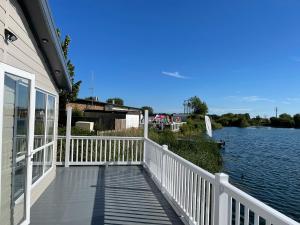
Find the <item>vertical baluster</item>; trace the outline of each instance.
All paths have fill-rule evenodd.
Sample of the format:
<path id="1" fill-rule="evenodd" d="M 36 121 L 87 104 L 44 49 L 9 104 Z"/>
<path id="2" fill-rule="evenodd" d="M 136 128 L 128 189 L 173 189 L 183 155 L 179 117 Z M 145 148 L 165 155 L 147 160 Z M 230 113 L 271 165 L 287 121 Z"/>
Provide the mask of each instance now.
<path id="1" fill-rule="evenodd" d="M 100 139 L 100 162 L 104 161 L 102 159 L 102 153 L 103 145 L 103 141 L 104 140 Z"/>
<path id="2" fill-rule="evenodd" d="M 168 191 L 171 195 L 171 165 L 170 161 L 171 161 L 169 157 L 167 155 L 165 156 L 167 160 L 166 166 L 167 164 L 167 185 Z"/>
<path id="3" fill-rule="evenodd" d="M 174 195 L 175 194 L 174 198 L 177 203 L 178 198 L 177 193 L 178 195 L 178 187 L 179 189 L 178 181 L 178 177 L 179 179 L 178 174 L 178 163 L 179 162 L 175 161 L 175 185 L 174 183 L 175 187 L 175 191 Z"/>
<path id="4" fill-rule="evenodd" d="M 228 214 L 229 212 L 228 217 L 228 224 L 231 225 L 232 223 L 232 215 L 233 217 L 232 204 L 233 200 L 231 196 L 228 196 Z"/>
<path id="5" fill-rule="evenodd" d="M 240 225 L 240 202 L 237 200 L 235 201 L 236 205 L 235 210 L 236 208 L 235 213 L 235 225 Z"/>
<path id="6" fill-rule="evenodd" d="M 108 140 L 104 139 L 104 145 L 105 143 L 104 150 L 104 162 L 108 161 L 107 160 L 107 141 Z"/>
<path id="7" fill-rule="evenodd" d="M 114 140 L 114 144 L 113 157 L 113 161 L 117 160 L 116 159 L 116 140 Z"/>
<path id="8" fill-rule="evenodd" d="M 83 162 L 83 154 L 84 150 L 83 143 L 84 142 L 82 138 L 81 140 L 81 162 Z"/>
<path id="9" fill-rule="evenodd" d="M 203 181 L 203 179 L 198 175 L 197 191 L 197 217 L 196 215 L 197 221 L 197 225 L 200 225 L 201 219 L 200 220 L 201 216 L 201 185 Z"/>
<path id="10" fill-rule="evenodd" d="M 131 140 L 127 140 L 127 147 L 126 151 L 127 159 L 127 164 L 129 160 L 129 141 Z"/>
<path id="11" fill-rule="evenodd" d="M 185 182 L 186 184 L 186 176 L 185 167 L 186 166 L 182 165 L 182 178 L 183 176 L 182 183 L 182 197 L 181 195 L 182 201 L 182 208 L 185 209 L 185 205 L 186 191 Z"/>
<path id="12" fill-rule="evenodd" d="M 133 152 L 134 140 L 131 140 L 131 162 L 132 162 L 134 158 L 133 159 L 134 155 L 133 157 Z"/>
<path id="13" fill-rule="evenodd" d="M 205 190 L 205 185 L 206 181 L 204 178 L 202 181 L 201 193 L 202 191 L 201 200 L 201 224 L 204 224 L 205 212 L 205 193 L 206 195 Z"/>
<path id="14" fill-rule="evenodd" d="M 211 186 L 209 181 L 207 181 L 206 184 L 207 185 L 206 188 L 207 192 L 206 190 L 206 217 L 205 215 L 206 219 L 206 223 L 204 224 L 210 224 L 210 207 L 211 203 L 210 200 L 211 190 Z"/>
<path id="15" fill-rule="evenodd" d="M 86 158 L 85 162 L 88 162 L 88 145 L 89 143 L 87 138 L 86 141 Z"/>
<path id="16" fill-rule="evenodd" d="M 193 196 L 193 184 L 194 186 L 193 181 L 194 183 L 193 178 L 193 173 L 194 172 L 190 171 L 190 180 L 189 184 L 190 182 L 189 186 L 190 184 L 189 193 L 189 209 L 188 209 L 190 217 L 192 217 L 192 212 Z"/>
<path id="17" fill-rule="evenodd" d="M 244 225 L 249 225 L 249 208 L 246 206 L 244 206 Z"/>
<path id="18" fill-rule="evenodd" d="M 184 165 L 184 179 L 183 194 L 184 192 L 183 199 L 183 209 L 186 210 L 187 193 L 187 169 Z"/>
<path id="19" fill-rule="evenodd" d="M 214 187 L 215 189 L 214 185 L 211 185 L 211 208 L 210 206 L 211 213 L 210 217 L 211 223 L 209 224 L 215 224 L 214 218 L 215 212 L 215 208 L 214 204 L 215 200 L 214 190 L 215 192 Z M 230 225 L 229 223 L 228 225 Z M 229 197 L 228 198 L 229 200 Z"/>
<path id="20" fill-rule="evenodd" d="M 74 139 L 71 139 L 71 162 L 73 162 L 73 157 L 74 143 Z"/>
<path id="21" fill-rule="evenodd" d="M 137 140 L 136 141 L 135 157 L 135 160 L 137 163 L 138 159 L 138 145 L 139 141 Z"/>
<path id="22" fill-rule="evenodd" d="M 175 163 L 175 161 L 172 157 L 172 168 L 173 168 L 171 172 L 172 172 L 172 197 L 175 198 L 175 186 L 176 178 L 175 174 L 176 170 Z"/>
<path id="23" fill-rule="evenodd" d="M 125 151 L 124 153 L 125 147 L 125 140 L 123 140 L 122 145 L 122 162 L 124 162 L 125 158 Z"/>
<path id="24" fill-rule="evenodd" d="M 194 180 L 193 195 L 193 206 L 192 211 L 193 221 L 197 222 L 196 221 L 196 209 L 197 193 L 197 175 L 198 174 L 194 173 Z M 208 225 L 208 223 L 206 224 Z"/>
<path id="25" fill-rule="evenodd" d="M 184 167 L 181 163 L 181 175 L 180 173 L 181 179 L 181 186 L 180 190 L 181 188 L 180 195 L 180 204 L 183 209 L 184 205 L 184 200 L 183 202 L 184 194 Z"/>
<path id="26" fill-rule="evenodd" d="M 63 139 L 60 139 L 60 152 L 59 161 L 62 162 L 62 151 Z"/>
<path id="27" fill-rule="evenodd" d="M 98 162 L 98 139 L 95 139 L 95 162 Z"/>
<path id="28" fill-rule="evenodd" d="M 254 215 L 254 225 L 259 225 L 259 217 L 258 213 L 255 212 Z"/>
<path id="29" fill-rule="evenodd" d="M 186 199 L 187 197 L 186 207 L 186 211 L 189 216 L 189 208 L 190 200 L 189 202 L 190 198 L 190 169 L 187 169 L 187 189 L 186 187 L 187 191 L 187 195 Z"/>
<path id="30" fill-rule="evenodd" d="M 76 162 L 78 162 L 78 156 L 79 152 L 77 151 L 79 151 L 78 144 L 79 140 L 77 138 L 76 140 Z"/>
<path id="31" fill-rule="evenodd" d="M 93 162 L 93 144 L 94 140 L 92 138 L 91 140 L 90 153 L 90 161 Z"/>
<path id="32" fill-rule="evenodd" d="M 112 148 L 111 144 L 112 142 L 110 138 L 109 143 L 109 160 L 108 160 L 110 163 L 111 159 L 111 152 Z"/>
<path id="33" fill-rule="evenodd" d="M 118 154 L 117 161 L 120 162 L 120 144 L 121 140 L 118 140 Z"/>

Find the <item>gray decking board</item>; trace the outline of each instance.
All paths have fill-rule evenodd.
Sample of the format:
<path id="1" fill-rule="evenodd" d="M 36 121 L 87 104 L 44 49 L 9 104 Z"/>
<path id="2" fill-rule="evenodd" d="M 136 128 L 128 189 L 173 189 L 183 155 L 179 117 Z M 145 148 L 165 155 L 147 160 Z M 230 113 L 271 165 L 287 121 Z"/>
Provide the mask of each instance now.
<path id="1" fill-rule="evenodd" d="M 174 211 L 151 179 L 141 166 L 120 166 L 98 167 L 94 166 L 92 167 L 81 167 L 57 168 L 57 176 L 53 183 L 50 185 L 31 209 L 31 221 L 30 225 L 99 225 L 103 224 L 108 225 L 116 224 L 125 225 L 134 225 L 141 224 L 158 225 L 183 224 L 178 216 Z"/>

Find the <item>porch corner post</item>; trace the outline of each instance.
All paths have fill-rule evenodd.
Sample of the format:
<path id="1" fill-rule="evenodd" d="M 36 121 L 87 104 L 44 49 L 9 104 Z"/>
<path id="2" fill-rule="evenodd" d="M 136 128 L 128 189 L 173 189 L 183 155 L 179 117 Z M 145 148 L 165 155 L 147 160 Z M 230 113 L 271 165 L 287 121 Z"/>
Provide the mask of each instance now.
<path id="1" fill-rule="evenodd" d="M 146 139 L 148 139 L 148 131 L 149 115 L 148 110 L 145 110 L 144 117 L 144 148 L 143 161 L 144 165 L 146 162 L 146 154 L 147 146 Z"/>
<path id="2" fill-rule="evenodd" d="M 69 164 L 70 150 L 71 134 L 71 129 L 72 113 L 72 107 L 68 106 L 67 107 L 67 116 L 66 133 L 66 140 L 65 157 L 65 167 L 69 167 L 70 163 Z"/>
<path id="3" fill-rule="evenodd" d="M 217 173 L 215 174 L 215 178 L 216 184 L 215 182 L 214 197 L 214 224 L 217 225 L 230 225 L 228 216 L 229 214 L 229 210 L 230 210 L 228 206 L 229 201 L 228 194 L 224 192 L 224 188 L 222 187 L 222 183 L 228 183 L 229 181 L 229 177 L 227 174 L 221 173 Z"/>

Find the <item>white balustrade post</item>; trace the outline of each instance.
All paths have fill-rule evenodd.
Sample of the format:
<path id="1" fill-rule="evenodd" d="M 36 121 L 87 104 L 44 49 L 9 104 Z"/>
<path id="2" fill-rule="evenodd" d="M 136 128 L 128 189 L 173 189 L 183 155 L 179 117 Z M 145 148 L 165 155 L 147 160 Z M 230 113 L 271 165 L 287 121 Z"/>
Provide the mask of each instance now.
<path id="1" fill-rule="evenodd" d="M 66 132 L 66 139 L 65 156 L 65 167 L 69 167 L 70 148 L 71 136 L 71 129 L 72 113 L 72 107 L 68 106 L 67 109 L 67 115 Z"/>
<path id="2" fill-rule="evenodd" d="M 168 146 L 166 145 L 161 146 L 163 147 L 162 157 L 161 161 L 162 159 L 161 170 L 161 180 L 162 192 L 165 186 L 165 181 L 166 183 L 165 179 L 166 169 L 167 164 L 166 166 L 165 152 L 164 151 L 168 151 Z"/>
<path id="3" fill-rule="evenodd" d="M 229 225 L 228 222 L 228 213 L 229 215 L 228 200 L 229 202 L 228 194 L 224 192 L 224 187 L 223 189 L 222 184 L 230 182 L 229 181 L 229 177 L 227 174 L 221 173 L 216 173 L 215 176 L 215 182 L 216 180 L 214 191 L 215 200 L 214 205 L 214 224 L 217 225 Z"/>
<path id="4" fill-rule="evenodd" d="M 145 110 L 144 117 L 144 150 L 143 159 L 143 163 L 147 162 L 145 161 L 146 159 L 145 160 L 147 145 L 146 140 L 148 137 L 148 129 L 149 119 L 149 115 L 148 110 Z"/>

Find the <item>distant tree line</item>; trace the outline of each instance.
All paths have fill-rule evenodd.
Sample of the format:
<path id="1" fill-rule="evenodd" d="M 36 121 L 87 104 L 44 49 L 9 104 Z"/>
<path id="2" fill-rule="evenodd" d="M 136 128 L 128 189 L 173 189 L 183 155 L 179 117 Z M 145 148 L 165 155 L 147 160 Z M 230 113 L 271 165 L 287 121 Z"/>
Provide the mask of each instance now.
<path id="1" fill-rule="evenodd" d="M 259 116 L 258 116 L 251 118 L 249 114 L 248 113 L 242 114 L 238 114 L 228 113 L 220 116 L 218 115 L 211 115 L 211 117 L 215 122 L 220 124 L 225 127 L 238 127 L 259 126 L 267 126 L 279 128 L 300 128 L 300 114 L 295 114 L 297 115 L 292 116 L 286 113 L 279 115 L 279 117 L 263 118 Z"/>

